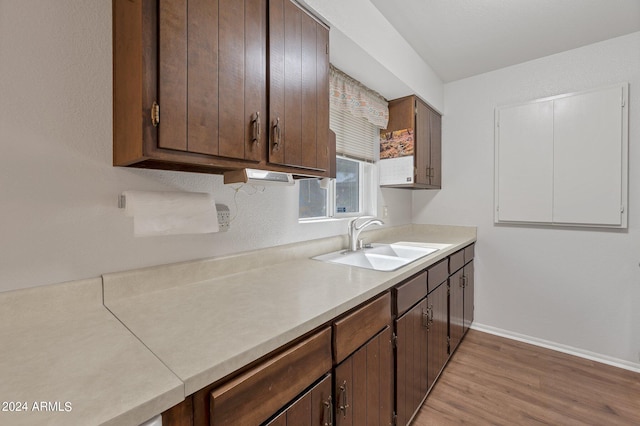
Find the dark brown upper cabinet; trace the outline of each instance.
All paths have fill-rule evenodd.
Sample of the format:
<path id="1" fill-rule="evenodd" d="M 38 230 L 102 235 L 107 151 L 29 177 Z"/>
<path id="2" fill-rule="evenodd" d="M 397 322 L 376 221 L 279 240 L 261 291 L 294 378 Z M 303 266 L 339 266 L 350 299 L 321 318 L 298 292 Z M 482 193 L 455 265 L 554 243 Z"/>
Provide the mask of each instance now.
<path id="1" fill-rule="evenodd" d="M 270 135 L 268 87 L 274 87 L 268 80 L 268 69 L 272 61 L 268 39 L 270 18 L 283 2 L 263 0 L 113 0 L 114 94 L 114 165 L 211 173 L 217 173 L 246 167 L 289 172 L 299 175 L 328 176 L 328 54 L 324 58 L 326 65 L 318 59 L 319 39 L 328 40 L 328 29 L 294 4 L 286 6 L 297 10 L 299 27 L 297 47 L 285 43 L 285 62 L 289 67 L 289 52 L 297 51 L 301 62 L 299 75 L 286 69 L 279 78 L 283 87 L 299 86 L 299 104 L 295 107 L 300 113 L 299 133 L 320 135 L 313 138 L 313 149 L 309 148 L 310 141 L 305 138 L 298 148 L 285 137 L 290 128 L 282 128 L 282 151 L 287 153 L 286 161 L 278 161 L 269 154 Z M 311 38 L 309 20 L 314 24 L 313 47 L 306 40 Z M 309 66 L 314 66 L 312 91 L 310 79 Z M 289 116 L 283 116 L 282 124 L 289 120 Z M 272 56 L 278 58 L 279 52 L 275 51 Z M 273 68 L 269 75 L 273 79 Z"/>
<path id="2" fill-rule="evenodd" d="M 414 146 L 413 183 L 384 184 L 381 186 L 417 189 L 441 189 L 441 116 L 415 95 L 405 97 L 389 101 L 389 122 L 386 129 L 381 130 L 381 135 L 396 131 L 407 130 L 413 131 Z M 411 171 L 407 171 L 410 176 Z"/>
<path id="3" fill-rule="evenodd" d="M 290 0 L 269 0 L 269 85 L 270 132 L 269 163 L 305 168 L 329 174 L 329 152 L 328 148 L 329 132 L 329 90 L 328 83 L 329 61 L 329 29 Z"/>

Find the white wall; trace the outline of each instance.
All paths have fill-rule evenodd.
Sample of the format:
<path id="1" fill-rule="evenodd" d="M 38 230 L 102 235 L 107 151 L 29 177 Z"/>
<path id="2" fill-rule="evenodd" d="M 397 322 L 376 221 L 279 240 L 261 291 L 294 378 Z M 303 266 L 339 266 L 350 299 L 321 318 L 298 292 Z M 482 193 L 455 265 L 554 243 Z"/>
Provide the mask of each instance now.
<path id="1" fill-rule="evenodd" d="M 384 85 L 389 84 L 385 80 L 392 76 L 411 90 L 403 95 L 416 94 L 438 111 L 443 111 L 443 84 L 431 67 L 427 64 L 369 0 L 300 0 L 317 14 L 321 16 L 334 28 L 343 34 L 361 49 L 360 54 L 364 53 L 369 56 L 365 61 L 368 68 L 357 70 L 342 62 L 344 56 L 332 57 L 336 65 L 357 79 L 364 81 L 384 95 Z M 381 77 L 379 81 L 368 81 L 377 77 Z"/>
<path id="2" fill-rule="evenodd" d="M 49 0 L 0 0 L 0 140 L 3 151 L 0 161 L 0 291 L 98 276 L 103 273 L 184 260 L 201 258 L 345 233 L 345 222 L 299 225 L 297 221 L 297 188 L 272 187 L 251 196 L 241 192 L 237 195 L 238 213 L 229 232 L 209 235 L 134 238 L 132 221 L 117 208 L 117 197 L 124 190 L 175 190 L 213 193 L 217 201 L 228 204 L 234 212 L 234 191 L 223 185 L 220 176 L 112 167 L 112 98 L 111 1 Z M 385 189 L 378 204 L 389 206 L 388 224 L 395 225 L 410 223 L 411 193 Z"/>
<path id="3" fill-rule="evenodd" d="M 478 225 L 476 308 L 477 324 L 572 348 L 578 352 L 640 367 L 640 199 L 637 195 L 640 190 L 640 88 L 640 33 L 622 37 L 470 78 L 445 84 L 445 108 L 443 122 L 443 190 L 434 192 L 415 192 L 413 196 L 413 216 L 416 223 Z M 494 108 L 498 105 L 522 102 L 548 96 L 593 88 L 623 81 L 630 82 L 629 119 L 629 231 L 586 229 L 555 229 L 525 226 L 497 226 L 493 224 Z"/>

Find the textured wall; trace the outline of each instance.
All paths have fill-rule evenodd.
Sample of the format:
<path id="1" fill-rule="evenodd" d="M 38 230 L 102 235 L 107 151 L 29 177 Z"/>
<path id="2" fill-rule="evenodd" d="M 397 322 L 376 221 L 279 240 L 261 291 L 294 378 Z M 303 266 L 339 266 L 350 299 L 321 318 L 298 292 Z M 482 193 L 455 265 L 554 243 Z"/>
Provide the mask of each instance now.
<path id="1" fill-rule="evenodd" d="M 251 196 L 241 191 L 237 196 L 238 212 L 229 232 L 209 235 L 134 238 L 132 221 L 117 208 L 117 196 L 124 190 L 177 190 L 213 193 L 217 200 L 234 209 L 234 190 L 224 186 L 220 176 L 117 168 L 111 167 L 112 119 L 111 1 L 55 0 L 0 0 L 0 139 L 3 149 L 0 164 L 0 291 L 97 276 L 103 273 L 184 260 L 201 258 L 346 233 L 345 221 L 298 225 L 297 220 L 297 187 L 272 187 Z M 411 193 L 385 189 L 379 203 L 389 205 L 389 224 L 410 223 Z"/>
<path id="2" fill-rule="evenodd" d="M 630 35 L 451 83 L 445 85 L 445 112 L 443 124 L 443 189 L 438 192 L 415 192 L 413 202 L 413 220 L 418 223 L 478 225 L 476 309 L 476 323 L 514 333 L 567 346 L 587 355 L 591 353 L 639 365 L 640 349 L 640 201 L 640 152 L 637 148 L 640 141 L 640 32 Z M 525 226 L 494 226 L 493 219 L 494 107 L 501 105 L 527 101 L 548 96 L 594 88 L 624 81 L 630 82 L 629 118 L 629 231 L 594 229 L 555 229 Z"/>

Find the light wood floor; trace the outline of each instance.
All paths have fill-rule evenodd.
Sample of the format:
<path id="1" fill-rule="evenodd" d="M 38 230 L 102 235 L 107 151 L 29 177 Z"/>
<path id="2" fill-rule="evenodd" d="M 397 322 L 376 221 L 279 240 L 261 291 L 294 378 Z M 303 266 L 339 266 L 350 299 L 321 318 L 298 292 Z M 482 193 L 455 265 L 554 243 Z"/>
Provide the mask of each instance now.
<path id="1" fill-rule="evenodd" d="M 436 425 L 440 426 L 466 424 L 475 425 L 640 425 L 640 374 L 542 348 L 480 332 L 470 329 L 414 420 L 412 426 Z"/>

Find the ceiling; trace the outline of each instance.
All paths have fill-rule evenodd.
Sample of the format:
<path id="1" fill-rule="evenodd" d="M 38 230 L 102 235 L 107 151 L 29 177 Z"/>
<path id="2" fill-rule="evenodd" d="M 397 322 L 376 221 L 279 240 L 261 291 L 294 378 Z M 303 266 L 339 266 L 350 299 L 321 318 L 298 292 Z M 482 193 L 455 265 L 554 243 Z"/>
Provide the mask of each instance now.
<path id="1" fill-rule="evenodd" d="M 630 33 L 640 31 L 640 0 L 370 0 L 386 18 L 432 68 L 445 83 L 561 52 Z"/>

